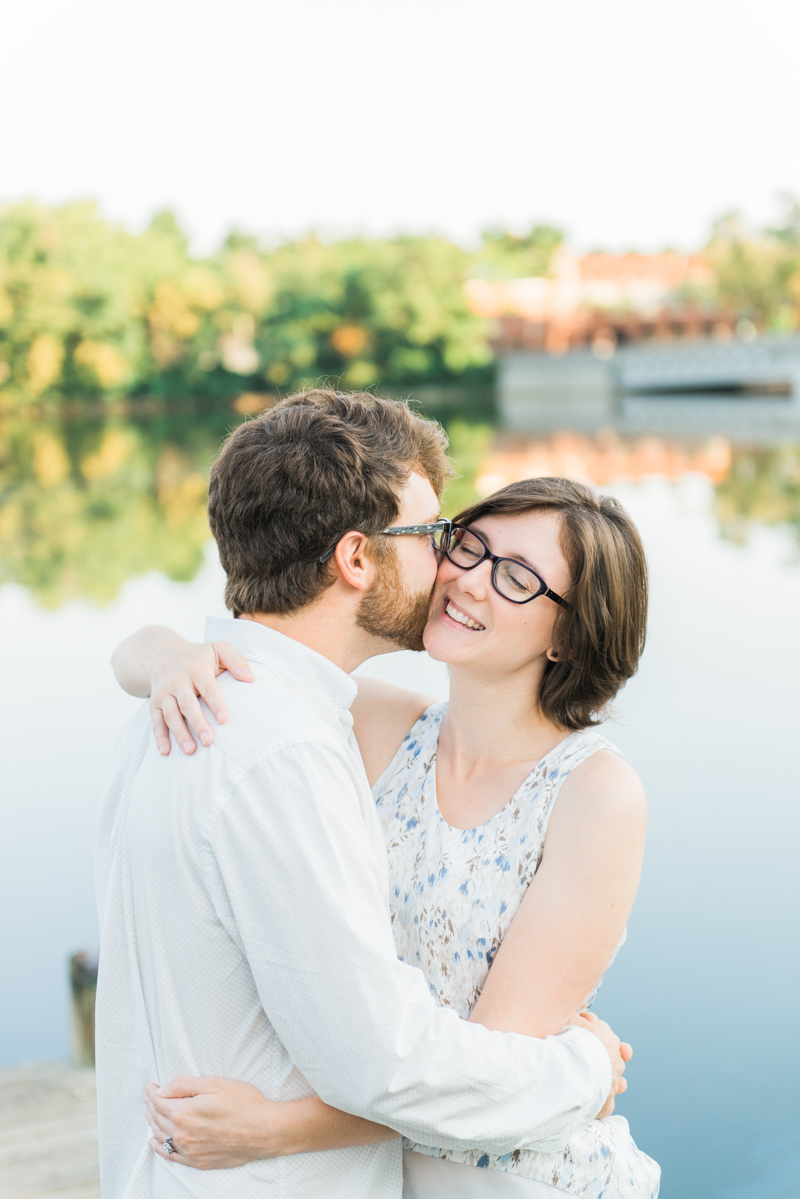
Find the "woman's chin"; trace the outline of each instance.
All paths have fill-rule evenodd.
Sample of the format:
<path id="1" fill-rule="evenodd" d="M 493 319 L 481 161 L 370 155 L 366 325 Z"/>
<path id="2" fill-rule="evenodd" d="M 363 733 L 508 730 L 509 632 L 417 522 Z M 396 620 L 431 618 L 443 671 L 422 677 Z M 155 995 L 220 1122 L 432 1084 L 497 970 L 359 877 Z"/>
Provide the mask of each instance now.
<path id="1" fill-rule="evenodd" d="M 423 632 L 423 643 L 426 651 L 431 659 L 449 664 L 458 662 L 462 656 L 463 645 L 453 638 L 442 626 L 438 616 L 431 616 Z M 460 637 L 456 633 L 456 638 Z"/>

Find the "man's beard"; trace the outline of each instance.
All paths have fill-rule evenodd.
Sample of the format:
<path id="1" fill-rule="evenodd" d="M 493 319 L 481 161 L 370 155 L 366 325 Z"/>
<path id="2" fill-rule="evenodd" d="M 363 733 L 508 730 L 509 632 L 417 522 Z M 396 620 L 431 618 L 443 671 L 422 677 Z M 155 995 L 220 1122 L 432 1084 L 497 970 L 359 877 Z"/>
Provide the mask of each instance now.
<path id="1" fill-rule="evenodd" d="M 424 649 L 422 635 L 428 619 L 431 593 L 427 592 L 412 597 L 404 588 L 396 556 L 392 550 L 378 562 L 378 569 L 375 581 L 365 594 L 358 609 L 356 622 L 359 627 L 374 636 L 390 642 L 399 648 L 420 651 Z"/>

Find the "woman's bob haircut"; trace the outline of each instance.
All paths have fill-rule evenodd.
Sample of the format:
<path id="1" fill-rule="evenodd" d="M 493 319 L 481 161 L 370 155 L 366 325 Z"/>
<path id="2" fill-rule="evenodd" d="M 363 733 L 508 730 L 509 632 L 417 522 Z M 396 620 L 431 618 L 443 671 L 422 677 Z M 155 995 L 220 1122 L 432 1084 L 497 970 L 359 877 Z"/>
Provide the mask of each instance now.
<path id="1" fill-rule="evenodd" d="M 459 513 L 454 522 L 466 527 L 486 516 L 512 516 L 539 511 L 557 512 L 560 517 L 560 544 L 570 571 L 571 585 L 565 596 L 570 605 L 568 610 L 559 607 L 554 630 L 554 643 L 558 650 L 558 661 L 547 661 L 538 702 L 543 716 L 565 730 L 578 730 L 601 723 L 606 717 L 612 699 L 636 670 L 645 642 L 648 591 L 647 562 L 639 534 L 630 517 L 615 498 L 597 494 L 586 485 L 558 477 L 542 477 L 515 482 Z"/>

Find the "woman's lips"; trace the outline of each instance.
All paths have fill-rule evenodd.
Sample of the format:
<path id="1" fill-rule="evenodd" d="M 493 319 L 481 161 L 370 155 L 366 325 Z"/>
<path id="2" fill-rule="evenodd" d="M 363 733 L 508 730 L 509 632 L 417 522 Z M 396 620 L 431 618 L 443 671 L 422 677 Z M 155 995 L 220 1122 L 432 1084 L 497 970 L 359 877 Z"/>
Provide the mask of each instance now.
<path id="1" fill-rule="evenodd" d="M 446 596 L 443 605 L 443 617 L 461 629 L 466 629 L 470 631 L 484 631 L 485 627 L 468 615 L 459 608 L 449 599 Z"/>

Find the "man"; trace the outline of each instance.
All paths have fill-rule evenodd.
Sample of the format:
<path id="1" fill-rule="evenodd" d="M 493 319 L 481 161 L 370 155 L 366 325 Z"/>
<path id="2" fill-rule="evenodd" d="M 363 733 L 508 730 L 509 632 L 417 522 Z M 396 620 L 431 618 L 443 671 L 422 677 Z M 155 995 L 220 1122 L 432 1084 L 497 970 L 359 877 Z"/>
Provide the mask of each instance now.
<path id="1" fill-rule="evenodd" d="M 400 1199 L 401 1154 L 398 1140 L 251 1163 L 228 1172 L 176 1170 L 151 1152 L 142 1113 L 145 1084 L 182 1075 L 219 1075 L 252 1083 L 270 1100 L 318 1094 L 327 1104 L 389 1126 L 419 1142 L 509 1152 L 522 1143 L 553 1148 L 596 1115 L 623 1068 L 616 1039 L 604 1026 L 573 1028 L 545 1041 L 490 1031 L 436 1007 L 420 971 L 397 961 L 387 908 L 387 864 L 379 824 L 352 732 L 353 669 L 374 654 L 420 645 L 437 563 L 431 531 L 449 470 L 442 431 L 401 404 L 320 390 L 294 396 L 232 433 L 210 474 L 209 516 L 227 578 L 226 601 L 236 620 L 208 622 L 207 640 L 226 638 L 250 660 L 256 681 L 244 688 L 228 676 L 222 681 L 232 718 L 203 754 L 158 756 L 145 709 L 131 722 L 101 817 L 98 845 L 101 958 L 97 1012 L 98 1095 L 104 1199 L 170 1195 L 260 1195 L 268 1182 L 282 1195 L 334 1199 Z"/>

